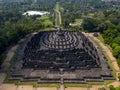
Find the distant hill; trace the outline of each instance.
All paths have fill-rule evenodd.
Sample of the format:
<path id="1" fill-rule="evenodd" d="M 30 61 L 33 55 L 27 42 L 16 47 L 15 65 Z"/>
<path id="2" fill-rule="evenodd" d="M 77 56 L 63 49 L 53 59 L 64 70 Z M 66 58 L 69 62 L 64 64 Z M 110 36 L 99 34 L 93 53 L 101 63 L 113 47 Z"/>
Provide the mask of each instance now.
<path id="1" fill-rule="evenodd" d="M 6 2 L 7 3 L 8 2 L 9 3 L 9 2 L 33 2 L 33 3 L 36 3 L 36 2 L 47 1 L 47 0 L 0 0 L 0 2 Z M 100 0 L 100 1 L 111 2 L 112 1 L 120 2 L 120 0 Z M 58 1 L 67 1 L 67 0 L 58 0 Z M 91 0 L 85 0 L 85 1 L 91 1 Z M 57 1 L 57 0 L 52 0 L 52 1 Z M 96 1 L 96 0 L 92 0 L 92 1 Z M 73 2 L 74 0 L 72 0 Z M 49 1 L 49 0 L 48 0 Z M 82 1 L 82 0 L 81 0 Z M 83 0 L 84 1 L 84 0 Z"/>
<path id="2" fill-rule="evenodd" d="M 108 2 L 117 1 L 115 2 L 120 2 L 120 0 L 101 0 L 103 1 Z"/>
<path id="3" fill-rule="evenodd" d="M 28 1 L 32 2 L 36 2 L 38 0 L 0 0 L 0 2 L 6 3 L 9 2 L 7 3 L 12 2 L 28 2 Z"/>
<path id="4" fill-rule="evenodd" d="M 46 2 L 52 1 L 56 1 L 58 0 L 0 0 L 0 2 L 4 3 L 17 2 L 33 2 L 31 3 L 43 2 L 44 1 L 44 2 L 48 1 Z"/>

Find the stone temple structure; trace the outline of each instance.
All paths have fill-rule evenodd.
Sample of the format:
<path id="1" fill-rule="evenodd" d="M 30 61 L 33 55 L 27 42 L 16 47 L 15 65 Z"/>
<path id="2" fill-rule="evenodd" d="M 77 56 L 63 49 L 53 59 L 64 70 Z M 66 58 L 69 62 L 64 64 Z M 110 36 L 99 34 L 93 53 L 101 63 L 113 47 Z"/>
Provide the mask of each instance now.
<path id="1" fill-rule="evenodd" d="M 11 74 L 10 75 L 9 80 L 18 80 L 22 82 L 28 82 L 47 83 L 60 83 L 61 79 L 61 77 L 64 81 L 64 83 L 78 83 L 97 82 L 95 81 L 101 82 L 105 80 L 113 80 L 112 72 L 110 68 L 107 63 L 107 60 L 101 51 L 94 42 L 90 40 L 87 36 L 82 33 L 78 31 L 72 31 L 62 30 L 58 29 L 58 31 L 52 30 L 54 31 L 49 31 L 41 32 L 32 36 L 24 46 L 19 52 L 15 60 L 14 59 L 14 64 L 11 70 Z"/>

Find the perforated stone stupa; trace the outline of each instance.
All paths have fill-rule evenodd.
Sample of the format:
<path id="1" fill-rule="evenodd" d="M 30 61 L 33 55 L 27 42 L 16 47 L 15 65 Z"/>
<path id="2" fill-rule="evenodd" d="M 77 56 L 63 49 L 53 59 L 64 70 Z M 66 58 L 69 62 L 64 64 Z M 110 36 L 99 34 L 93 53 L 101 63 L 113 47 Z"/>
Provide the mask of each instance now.
<path id="1" fill-rule="evenodd" d="M 18 80 L 22 82 L 29 82 L 48 83 L 60 83 L 61 75 L 65 83 L 86 83 L 89 81 L 95 82 L 98 81 L 100 82 L 106 80 L 113 80 L 112 72 L 110 68 L 107 63 L 107 59 L 106 59 L 101 51 L 95 44 L 95 43 L 82 33 L 78 31 L 74 31 L 60 30 L 59 28 L 57 32 L 56 30 L 50 31 L 41 32 L 37 34 L 36 34 L 30 38 L 28 42 L 24 45 L 23 49 L 19 50 L 19 52 L 15 60 L 14 59 L 14 64 L 12 68 L 11 73 L 9 80 Z"/>

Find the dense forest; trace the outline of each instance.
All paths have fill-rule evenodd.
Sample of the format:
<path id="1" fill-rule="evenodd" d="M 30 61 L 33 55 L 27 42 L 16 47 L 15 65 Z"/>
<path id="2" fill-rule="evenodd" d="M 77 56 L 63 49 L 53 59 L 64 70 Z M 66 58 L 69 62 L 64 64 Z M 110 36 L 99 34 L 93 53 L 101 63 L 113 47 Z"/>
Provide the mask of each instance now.
<path id="1" fill-rule="evenodd" d="M 53 11 L 54 5 L 55 7 L 55 2 L 47 0 L 44 0 L 44 3 L 42 0 L 38 3 L 34 3 L 29 0 L 25 1 L 27 2 L 18 2 L 0 3 L 0 64 L 4 61 L 2 60 L 4 55 L 3 55 L 5 50 L 10 46 L 15 44 L 22 38 L 26 36 L 24 35 L 26 35 L 33 32 L 43 30 L 41 29 L 52 28 L 53 26 L 53 19 L 52 14 L 48 16 L 41 18 L 37 18 L 33 16 L 29 17 L 21 15 L 24 14 L 22 13 L 28 10 L 35 10 L 44 11 L 48 11 L 52 13 Z M 49 3 L 45 3 L 48 1 L 49 1 Z"/>
<path id="2" fill-rule="evenodd" d="M 105 43 L 109 45 L 110 45 L 111 48 L 114 56 L 117 58 L 118 64 L 120 67 L 120 2 L 113 2 L 115 1 L 109 2 L 103 2 L 100 0 L 66 0 L 66 2 L 63 1 L 65 0 L 60 0 L 61 9 L 62 15 L 63 26 L 64 28 L 75 29 L 81 30 L 89 32 L 100 32 L 103 38 Z M 70 23 L 75 23 L 77 18 L 78 19 L 81 21 L 81 24 L 76 26 L 70 26 Z M 70 18 L 67 18 L 68 17 Z"/>
<path id="3" fill-rule="evenodd" d="M 114 56 L 116 57 L 119 65 L 120 67 L 120 2 L 113 2 L 115 1 L 109 2 L 104 2 L 100 0 L 5 0 L 1 0 L 0 3 L 0 56 L 2 56 L 2 55 L 7 48 L 8 47 L 15 44 L 22 38 L 26 35 L 33 32 L 42 30 L 48 28 L 54 28 L 54 9 L 56 2 L 59 2 L 60 6 L 60 10 L 62 17 L 62 28 L 67 29 L 74 29 L 90 32 L 99 32 L 102 34 L 105 43 L 111 46 Z M 45 19 L 37 19 L 37 18 L 32 16 L 32 17 L 23 16 L 22 13 L 28 10 L 48 11 L 51 13 L 47 18 L 47 20 Z M 71 23 L 74 25 L 73 26 L 69 24 Z M 2 62 L 1 59 L 0 62 Z"/>
<path id="4" fill-rule="evenodd" d="M 100 0 L 67 0 L 65 1 L 63 0 L 58 1 L 60 2 L 61 8 L 60 7 L 62 14 L 63 18 L 62 22 L 63 20 L 63 26 L 66 27 L 64 28 L 69 27 L 69 23 L 74 23 L 75 21 L 75 19 L 84 18 L 86 17 L 87 18 L 94 16 L 94 14 L 97 14 L 99 12 L 109 11 L 111 10 L 120 11 L 120 5 L 119 7 L 120 2 L 103 2 Z M 70 18 L 67 18 L 68 17 Z"/>

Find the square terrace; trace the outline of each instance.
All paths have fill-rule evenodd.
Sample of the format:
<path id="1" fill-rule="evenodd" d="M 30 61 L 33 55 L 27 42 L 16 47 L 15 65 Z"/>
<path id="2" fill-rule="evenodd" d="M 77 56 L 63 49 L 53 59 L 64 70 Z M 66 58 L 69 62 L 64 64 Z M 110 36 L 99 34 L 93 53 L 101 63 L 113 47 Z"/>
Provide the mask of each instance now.
<path id="1" fill-rule="evenodd" d="M 63 78 L 65 83 L 86 83 L 90 81 L 93 82 L 97 82 L 95 81 L 101 82 L 105 80 L 113 80 L 112 72 L 110 68 L 107 63 L 107 60 L 101 51 L 90 39 L 80 32 L 76 31 L 69 31 L 65 30 L 63 31 L 59 30 L 57 31 L 53 31 L 41 32 L 37 34 L 36 34 L 24 45 L 23 49 L 19 50 L 18 54 L 15 60 L 14 59 L 14 64 L 11 71 L 11 76 L 10 74 L 9 80 L 18 80 L 22 82 L 32 82 L 30 81 L 41 83 L 60 83 L 61 77 Z"/>

